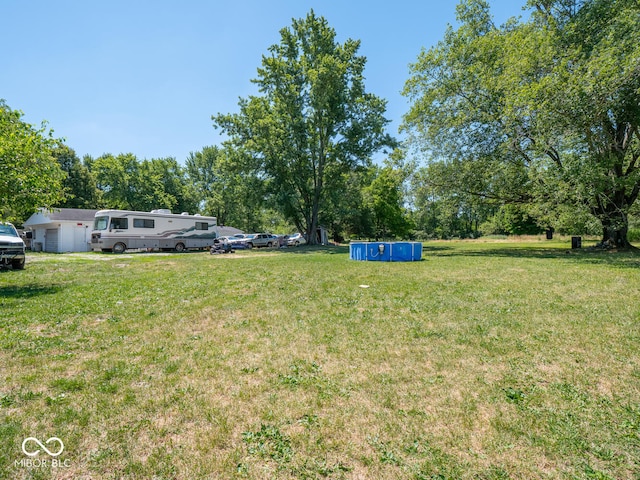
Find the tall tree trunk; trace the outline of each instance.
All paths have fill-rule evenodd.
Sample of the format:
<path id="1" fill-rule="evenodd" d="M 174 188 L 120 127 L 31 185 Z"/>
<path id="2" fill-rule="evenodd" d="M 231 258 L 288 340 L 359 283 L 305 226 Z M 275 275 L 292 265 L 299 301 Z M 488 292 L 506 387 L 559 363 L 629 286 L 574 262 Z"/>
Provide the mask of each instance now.
<path id="1" fill-rule="evenodd" d="M 307 242 L 312 245 L 315 245 L 319 243 L 317 234 L 319 223 L 318 219 L 319 215 L 319 200 L 314 200 L 314 204 L 312 208 L 312 212 L 311 219 L 309 227 L 308 238 Z"/>
<path id="2" fill-rule="evenodd" d="M 314 179 L 313 180 L 314 184 L 312 202 L 310 229 L 308 233 L 308 243 L 314 245 L 321 243 L 318 237 L 319 218 L 320 204 L 323 193 L 324 177 L 324 170 L 326 159 L 325 144 L 324 137 L 321 135 L 318 148 L 318 157 L 315 169 Z"/>
<path id="3" fill-rule="evenodd" d="M 603 165 L 609 165 L 608 177 L 613 179 L 612 185 L 602 191 L 597 198 L 597 203 L 591 210 L 601 222 L 603 230 L 602 246 L 608 248 L 633 248 L 627 238 L 628 230 L 628 212 L 637 199 L 640 192 L 640 184 L 636 179 L 633 188 L 629 188 L 629 179 L 636 176 L 636 163 L 639 157 L 632 152 L 632 158 L 630 164 L 625 169 L 625 158 L 634 135 L 629 135 L 629 125 L 623 122 L 617 126 L 605 121 L 603 130 L 610 132 L 613 141 L 607 155 L 602 156 L 601 161 Z M 597 151 L 597 145 L 592 149 Z"/>
<path id="4" fill-rule="evenodd" d="M 631 245 L 627 238 L 628 230 L 628 222 L 625 215 L 623 222 L 622 219 L 613 219 L 607 218 L 602 220 L 603 231 L 601 245 L 612 248 L 630 248 Z"/>
<path id="5" fill-rule="evenodd" d="M 624 202 L 621 204 L 616 204 L 617 202 L 610 201 L 605 204 L 601 204 L 594 209 L 594 213 L 599 219 L 602 225 L 602 237 L 601 246 L 609 248 L 631 248 L 632 246 L 628 240 L 627 236 L 628 232 L 628 218 Z"/>

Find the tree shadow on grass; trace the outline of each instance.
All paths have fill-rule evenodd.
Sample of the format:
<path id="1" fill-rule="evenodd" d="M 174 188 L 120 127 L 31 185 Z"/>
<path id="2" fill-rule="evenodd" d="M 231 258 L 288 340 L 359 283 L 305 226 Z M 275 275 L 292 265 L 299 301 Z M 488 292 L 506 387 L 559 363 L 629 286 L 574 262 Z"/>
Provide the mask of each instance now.
<path id="1" fill-rule="evenodd" d="M 279 252 L 290 254 L 325 254 L 329 255 L 338 254 L 349 254 L 349 247 L 344 245 L 302 245 L 297 247 L 290 247 L 278 249 Z"/>
<path id="2" fill-rule="evenodd" d="M 58 285 L 50 285 L 28 284 L 26 285 L 12 285 L 0 286 L 0 302 L 5 299 L 21 299 L 34 297 L 44 295 L 54 294 L 62 290 L 62 287 Z"/>
<path id="3" fill-rule="evenodd" d="M 433 256 L 462 256 L 479 257 L 529 258 L 562 261 L 574 263 L 597 264 L 621 268 L 640 268 L 640 250 L 614 251 L 608 251 L 591 247 L 576 249 L 571 249 L 558 247 L 512 246 L 507 247 L 500 245 L 492 246 L 484 244 L 475 248 L 467 246 L 463 248 L 439 248 L 433 249 L 427 248 L 427 253 Z"/>
<path id="4" fill-rule="evenodd" d="M 432 245 L 427 245 L 423 244 L 423 254 L 435 254 L 436 256 L 442 254 L 442 256 L 446 256 L 447 253 L 455 251 L 456 249 L 450 246 Z"/>

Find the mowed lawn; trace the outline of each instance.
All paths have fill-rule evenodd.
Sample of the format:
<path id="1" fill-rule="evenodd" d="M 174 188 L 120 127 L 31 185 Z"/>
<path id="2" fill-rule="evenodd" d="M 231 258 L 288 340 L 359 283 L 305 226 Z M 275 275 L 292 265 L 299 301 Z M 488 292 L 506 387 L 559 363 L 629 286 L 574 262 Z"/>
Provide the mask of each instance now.
<path id="1" fill-rule="evenodd" d="M 410 263 L 352 262 L 345 247 L 250 251 L 212 257 L 209 253 L 29 255 L 25 271 L 0 271 L 0 479 L 226 479 L 231 478 L 468 479 L 640 479 L 640 255 L 571 251 L 569 242 L 426 242 L 422 261 Z M 31 436 L 55 454 L 64 443 L 63 453 L 51 457 Z"/>

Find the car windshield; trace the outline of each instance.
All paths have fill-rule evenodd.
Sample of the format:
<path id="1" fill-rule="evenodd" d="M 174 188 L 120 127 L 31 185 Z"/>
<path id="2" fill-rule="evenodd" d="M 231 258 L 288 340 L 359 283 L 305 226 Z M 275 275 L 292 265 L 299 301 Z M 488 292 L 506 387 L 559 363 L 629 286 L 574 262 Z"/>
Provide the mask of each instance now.
<path id="1" fill-rule="evenodd" d="M 7 235 L 16 237 L 20 237 L 19 236 L 13 226 L 6 224 L 0 224 L 0 235 Z"/>

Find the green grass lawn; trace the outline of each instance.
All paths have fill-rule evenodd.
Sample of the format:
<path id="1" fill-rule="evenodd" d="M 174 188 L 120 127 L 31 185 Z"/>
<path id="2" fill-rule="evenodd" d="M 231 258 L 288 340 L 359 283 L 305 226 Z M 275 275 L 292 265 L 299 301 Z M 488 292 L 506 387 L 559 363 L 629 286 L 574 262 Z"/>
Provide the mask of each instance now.
<path id="1" fill-rule="evenodd" d="M 163 479 L 292 478 L 398 479 L 640 479 L 640 255 L 571 251 L 567 242 L 426 242 L 421 263 L 352 262 L 345 247 L 252 251 L 212 257 L 209 253 L 29 255 L 25 271 L 0 271 L 0 478 Z M 63 440 L 65 450 L 58 456 L 26 456 L 21 447 L 27 437 Z M 40 447 L 31 440 L 26 449 L 32 453 Z"/>

